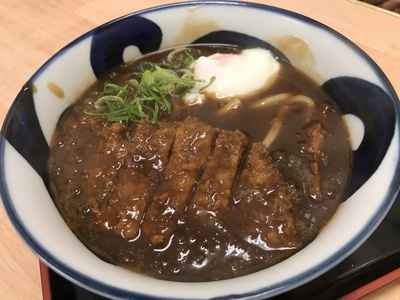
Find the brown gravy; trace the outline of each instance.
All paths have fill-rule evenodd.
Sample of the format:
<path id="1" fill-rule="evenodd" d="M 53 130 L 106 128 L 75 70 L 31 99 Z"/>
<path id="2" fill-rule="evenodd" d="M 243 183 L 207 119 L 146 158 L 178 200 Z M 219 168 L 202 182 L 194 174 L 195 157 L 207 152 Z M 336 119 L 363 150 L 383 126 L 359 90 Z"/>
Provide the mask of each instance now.
<path id="1" fill-rule="evenodd" d="M 163 122 L 182 122 L 189 116 L 220 130 L 238 130 L 244 133 L 248 139 L 247 152 L 254 143 L 261 142 L 271 129 L 271 123 L 280 113 L 283 103 L 254 108 L 254 103 L 265 96 L 286 93 L 307 96 L 315 101 L 316 110 L 311 112 L 303 103 L 294 102 L 285 110 L 281 128 L 277 138 L 269 148 L 271 162 L 284 177 L 284 189 L 290 192 L 290 208 L 295 220 L 296 240 L 285 242 L 280 246 L 268 248 L 244 238 L 243 231 L 247 221 L 240 213 L 235 213 L 246 200 L 238 200 L 232 192 L 228 211 L 224 217 L 205 222 L 199 222 L 196 214 L 186 207 L 182 216 L 177 220 L 172 237 L 164 247 L 151 247 L 141 231 L 127 231 L 123 237 L 118 228 L 125 225 L 119 221 L 127 216 L 122 214 L 124 202 L 110 196 L 114 193 L 131 195 L 130 189 L 139 189 L 139 185 L 134 184 L 125 176 L 129 176 L 128 164 L 137 169 L 134 177 L 146 182 L 146 186 L 156 189 L 163 177 L 154 170 L 154 163 L 143 153 L 140 159 L 146 160 L 138 166 L 134 159 L 128 160 L 133 142 L 127 139 L 123 125 L 107 123 L 104 119 L 86 117 L 83 112 L 87 105 L 103 91 L 104 83 L 109 82 L 123 85 L 137 65 L 135 61 L 114 69 L 102 77 L 64 113 L 60 120 L 52 141 L 49 168 L 54 200 L 62 216 L 79 239 L 92 251 L 101 258 L 111 263 L 157 278 L 178 281 L 204 281 L 217 280 L 240 276 L 271 266 L 294 254 L 313 240 L 335 212 L 345 193 L 351 167 L 351 152 L 346 128 L 334 103 L 306 76 L 282 60 L 282 70 L 276 83 L 263 94 L 244 101 L 240 109 L 230 111 L 221 116 L 219 103 L 207 101 L 202 105 L 185 107 L 176 98 L 172 114 L 164 118 Z M 232 48 L 199 46 L 202 56 L 216 52 L 231 52 Z M 156 62 L 166 56 L 165 51 L 144 58 Z M 160 156 L 158 168 L 162 172 L 169 160 Z M 154 143 L 165 143 L 167 134 L 163 133 Z M 147 193 L 145 188 L 136 192 L 140 198 Z M 318 140 L 318 130 L 323 130 L 323 141 Z M 251 212 L 252 201 L 243 210 Z M 318 149 L 313 149 L 312 143 L 318 144 Z M 133 136 L 137 128 L 130 128 Z M 115 209 L 121 206 L 120 213 Z"/>

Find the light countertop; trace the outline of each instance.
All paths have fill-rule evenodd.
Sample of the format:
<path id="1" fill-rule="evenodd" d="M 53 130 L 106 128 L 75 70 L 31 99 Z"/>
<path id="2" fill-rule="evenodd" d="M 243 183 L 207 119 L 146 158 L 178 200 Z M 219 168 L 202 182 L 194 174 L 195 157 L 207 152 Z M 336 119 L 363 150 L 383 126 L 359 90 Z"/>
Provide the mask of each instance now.
<path id="1" fill-rule="evenodd" d="M 20 0 L 16 1 L 0 0 L 0 124 L 2 124 L 8 109 L 22 86 L 37 69 L 58 50 L 82 34 L 108 21 L 136 10 L 177 1 L 165 0 L 59 0 Z M 368 54 L 381 68 L 392 83 L 396 91 L 400 96 L 400 15 L 390 14 L 350 0 L 257 0 L 256 2 L 284 8 L 300 13 L 328 25 L 354 42 Z M 15 300 L 31 300 L 42 299 L 42 293 L 38 259 L 23 242 L 10 223 L 0 201 L 0 299 Z M 400 299 L 400 278 L 364 297 L 364 299 Z"/>

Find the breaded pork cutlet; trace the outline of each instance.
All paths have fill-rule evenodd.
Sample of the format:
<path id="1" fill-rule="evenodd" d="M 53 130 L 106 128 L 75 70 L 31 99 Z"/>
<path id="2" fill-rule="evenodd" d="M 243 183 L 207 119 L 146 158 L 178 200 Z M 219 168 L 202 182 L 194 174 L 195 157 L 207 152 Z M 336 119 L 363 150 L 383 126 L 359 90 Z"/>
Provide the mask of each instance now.
<path id="1" fill-rule="evenodd" d="M 231 196 L 232 188 L 236 179 L 237 173 L 247 145 L 247 138 L 243 133 L 237 130 L 235 131 L 221 130 L 217 136 L 213 150 L 202 174 L 200 179 L 191 204 L 188 213 L 197 218 L 201 223 L 205 223 L 209 219 L 221 219 L 225 216 L 229 209 L 231 201 Z"/>
<path id="2" fill-rule="evenodd" d="M 253 244 L 268 250 L 292 248 L 298 246 L 294 208 L 288 188 L 281 173 L 274 165 L 267 147 L 261 143 L 253 143 L 247 156 L 235 190 L 235 211 L 236 217 L 246 221 L 242 233 L 242 238 Z"/>
<path id="3" fill-rule="evenodd" d="M 109 230 L 111 230 L 127 239 L 133 239 L 138 235 L 140 223 L 149 201 L 153 195 L 155 190 L 158 185 L 162 172 L 169 158 L 169 154 L 175 137 L 175 129 L 173 123 L 160 123 L 156 126 L 142 121 L 138 126 L 131 142 L 127 147 L 127 154 L 124 159 L 124 163 L 120 168 L 118 172 L 118 177 L 113 189 L 108 197 L 104 213 L 101 216 L 101 222 L 106 225 Z"/>
<path id="4" fill-rule="evenodd" d="M 145 215 L 142 227 L 142 231 L 147 241 L 154 247 L 163 247 L 167 245 L 185 208 L 194 188 L 197 179 L 207 160 L 214 142 L 216 129 L 199 121 L 195 118 L 188 117 L 177 129 L 175 140 L 169 161 L 165 168 L 162 176 L 162 180 L 156 190 Z"/>

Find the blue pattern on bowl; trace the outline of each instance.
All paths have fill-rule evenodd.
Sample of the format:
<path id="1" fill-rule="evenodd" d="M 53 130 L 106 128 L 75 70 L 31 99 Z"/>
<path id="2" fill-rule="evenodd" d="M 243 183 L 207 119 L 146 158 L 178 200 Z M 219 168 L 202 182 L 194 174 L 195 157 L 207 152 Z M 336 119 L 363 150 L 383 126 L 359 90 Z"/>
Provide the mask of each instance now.
<path id="1" fill-rule="evenodd" d="M 394 104 L 388 94 L 376 85 L 360 78 L 348 77 L 339 77 L 330 79 L 322 85 L 322 89 L 334 100 L 343 114 L 353 114 L 362 120 L 365 127 L 365 134 L 361 144 L 357 150 L 353 152 L 353 171 L 347 194 L 346 199 L 350 196 L 364 184 L 377 169 L 385 155 L 394 135 L 394 131 L 396 120 Z M 358 105 L 361 100 L 364 105 Z"/>
<path id="2" fill-rule="evenodd" d="M 48 184 L 48 178 L 47 163 L 50 149 L 45 139 L 37 117 L 32 92 L 31 84 L 27 83 L 21 90 L 9 111 L 3 124 L 1 134 L 25 159 L 43 179 L 46 185 Z"/>
<path id="3" fill-rule="evenodd" d="M 239 46 L 246 47 L 255 47 L 264 48 L 272 52 L 275 56 L 288 62 L 290 61 L 281 51 L 269 43 L 265 42 L 258 38 L 245 34 L 239 32 L 224 30 L 215 31 L 205 35 L 193 41 L 191 44 L 223 44 Z"/>
<path id="4" fill-rule="evenodd" d="M 162 39 L 162 32 L 160 27 L 153 22 L 145 18 L 138 16 L 135 17 L 123 19 L 113 24 L 113 26 L 103 26 L 93 31 L 93 36 L 90 55 L 91 64 L 95 74 L 98 77 L 107 71 L 123 62 L 123 52 L 126 47 L 134 45 L 138 47 L 143 55 L 150 52 L 157 51 L 160 47 Z"/>

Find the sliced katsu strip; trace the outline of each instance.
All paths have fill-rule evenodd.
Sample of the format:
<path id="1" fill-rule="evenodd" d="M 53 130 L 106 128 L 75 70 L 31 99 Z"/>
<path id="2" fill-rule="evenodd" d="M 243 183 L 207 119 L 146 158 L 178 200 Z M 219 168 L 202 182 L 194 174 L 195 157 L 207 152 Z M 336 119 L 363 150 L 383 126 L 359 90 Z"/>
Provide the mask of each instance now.
<path id="1" fill-rule="evenodd" d="M 177 129 L 171 156 L 167 165 L 162 175 L 163 180 L 160 183 L 152 199 L 148 208 L 141 228 L 144 236 L 151 245 L 158 248 L 166 246 L 173 234 L 176 227 L 176 224 L 181 217 L 200 173 L 209 156 L 215 137 L 215 130 L 210 126 L 204 124 L 194 118 L 187 118 Z"/>
<path id="2" fill-rule="evenodd" d="M 308 193 L 313 199 L 318 201 L 322 201 L 326 198 L 323 193 L 321 183 L 320 164 L 322 164 L 323 155 L 322 148 L 325 138 L 326 134 L 326 130 L 320 122 L 315 122 L 306 132 L 307 137 L 306 152 L 314 159 L 309 162 L 309 170 L 311 173 L 311 179 L 308 185 Z"/>
<path id="3" fill-rule="evenodd" d="M 294 248 L 298 245 L 297 238 L 297 234 L 293 203 L 283 177 L 279 170 L 274 166 L 267 147 L 261 143 L 254 143 L 251 147 L 246 159 L 235 190 L 235 211 L 236 217 L 245 219 L 245 227 L 242 233 L 242 237 L 249 242 L 267 250 Z"/>
<path id="4" fill-rule="evenodd" d="M 105 126 L 97 132 L 100 139 L 98 145 L 92 149 L 96 149 L 96 151 L 92 151 L 90 157 L 86 159 L 95 161 L 96 168 L 88 170 L 86 178 L 88 179 L 92 178 L 92 182 L 84 183 L 84 186 L 89 189 L 93 189 L 97 191 L 95 199 L 97 212 L 101 214 L 102 208 L 102 204 L 105 202 L 117 179 L 118 173 L 118 166 L 122 164 L 127 153 L 128 143 L 124 137 L 125 131 L 125 126 L 118 123 L 113 123 L 109 126 Z"/>
<path id="5" fill-rule="evenodd" d="M 138 236 L 140 223 L 147 205 L 157 186 L 164 167 L 168 160 L 170 151 L 175 137 L 175 129 L 173 123 L 161 123 L 157 126 L 143 122 L 139 124 L 125 158 L 124 163 L 118 171 L 118 178 L 110 195 L 104 212 L 101 217 L 101 223 L 109 230 L 111 230 L 127 239 L 133 239 Z"/>
<path id="6" fill-rule="evenodd" d="M 125 126 L 118 124 L 109 124 L 105 120 L 101 119 L 96 120 L 96 125 L 90 118 L 81 118 L 81 127 L 67 127 L 73 137 L 72 142 L 64 146 L 62 151 L 57 152 L 61 157 L 56 159 L 66 165 L 70 164 L 77 166 L 74 168 L 64 168 L 61 170 L 68 170 L 68 174 L 63 175 L 68 179 L 68 184 L 74 187 L 71 200 L 66 197 L 65 201 L 74 201 L 76 208 L 76 212 L 85 216 L 98 216 L 100 212 L 100 204 L 104 197 L 104 193 L 111 189 L 117 177 L 117 165 L 121 164 L 126 154 L 126 141 L 124 137 Z M 84 159 L 85 163 L 76 164 L 76 161 L 83 161 Z M 91 153 L 82 157 L 82 152 Z M 98 130 L 92 129 L 95 124 Z"/>
<path id="7" fill-rule="evenodd" d="M 216 139 L 214 148 L 202 174 L 188 213 L 194 214 L 204 222 L 203 216 L 207 219 L 212 218 L 216 218 L 221 219 L 228 212 L 232 190 L 237 175 L 238 169 L 243 157 L 247 144 L 247 138 L 241 131 L 234 131 L 222 130 Z"/>

